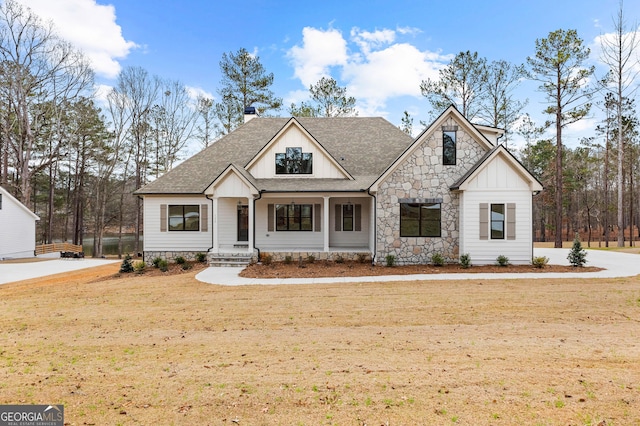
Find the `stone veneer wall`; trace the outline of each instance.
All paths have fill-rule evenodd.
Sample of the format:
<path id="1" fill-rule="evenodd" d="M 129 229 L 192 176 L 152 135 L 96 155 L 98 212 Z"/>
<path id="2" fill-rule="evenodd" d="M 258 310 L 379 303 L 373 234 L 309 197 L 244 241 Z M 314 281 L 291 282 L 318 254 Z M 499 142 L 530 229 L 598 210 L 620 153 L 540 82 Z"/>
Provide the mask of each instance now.
<path id="1" fill-rule="evenodd" d="M 286 252 L 276 251 L 278 252 L 261 251 L 261 257 L 269 255 L 272 261 L 284 261 L 287 256 L 291 257 L 292 261 L 297 262 L 301 256 L 304 262 L 311 255 L 317 260 L 324 261 L 322 260 L 334 261 L 338 260 L 349 261 L 362 261 L 371 262 L 371 252 L 313 252 Z"/>
<path id="2" fill-rule="evenodd" d="M 165 260 L 170 263 L 175 263 L 175 259 L 181 255 L 185 260 L 190 261 L 196 261 L 196 253 L 202 253 L 207 255 L 207 250 L 203 251 L 144 251 L 143 256 L 144 261 L 148 264 L 152 264 L 154 259 L 158 257 Z"/>
<path id="3" fill-rule="evenodd" d="M 377 197 L 377 230 L 376 263 L 384 263 L 387 255 L 394 255 L 397 264 L 425 264 L 430 262 L 432 254 L 439 253 L 443 255 L 447 262 L 457 262 L 459 258 L 459 195 L 449 190 L 450 186 L 476 164 L 486 151 L 457 122 L 450 118 L 442 125 L 447 126 L 459 126 L 456 135 L 456 165 L 448 166 L 443 165 L 442 154 L 442 129 L 435 129 L 394 172 L 379 185 Z M 400 237 L 400 206 L 398 201 L 403 198 L 442 199 L 441 212 L 441 237 Z"/>

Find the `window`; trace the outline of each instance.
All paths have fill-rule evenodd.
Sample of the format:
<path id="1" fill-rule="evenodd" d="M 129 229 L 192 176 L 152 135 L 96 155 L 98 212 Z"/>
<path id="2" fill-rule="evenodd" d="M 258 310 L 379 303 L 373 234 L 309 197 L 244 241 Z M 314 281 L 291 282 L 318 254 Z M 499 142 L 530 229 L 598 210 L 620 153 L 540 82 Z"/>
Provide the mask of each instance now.
<path id="1" fill-rule="evenodd" d="M 491 239 L 504 239 L 505 235 L 505 204 L 491 204 Z"/>
<path id="2" fill-rule="evenodd" d="M 280 204 L 275 206 L 276 214 L 276 231 L 313 231 L 313 224 L 312 215 L 313 205 L 309 204 Z"/>
<path id="3" fill-rule="evenodd" d="M 199 207 L 198 205 L 169 205 L 168 209 L 169 213 L 168 217 L 169 223 L 169 231 L 199 231 L 200 216 Z"/>
<path id="4" fill-rule="evenodd" d="M 342 231 L 354 231 L 354 204 L 342 204 Z"/>
<path id="5" fill-rule="evenodd" d="M 312 174 L 312 153 L 303 153 L 301 148 L 286 148 L 286 153 L 276 153 L 275 156 L 276 174 Z"/>
<path id="6" fill-rule="evenodd" d="M 400 237 L 411 237 L 415 236 L 426 237 L 441 237 L 441 203 L 400 203 Z"/>
<path id="7" fill-rule="evenodd" d="M 456 131 L 443 131 L 443 165 L 456 165 Z"/>

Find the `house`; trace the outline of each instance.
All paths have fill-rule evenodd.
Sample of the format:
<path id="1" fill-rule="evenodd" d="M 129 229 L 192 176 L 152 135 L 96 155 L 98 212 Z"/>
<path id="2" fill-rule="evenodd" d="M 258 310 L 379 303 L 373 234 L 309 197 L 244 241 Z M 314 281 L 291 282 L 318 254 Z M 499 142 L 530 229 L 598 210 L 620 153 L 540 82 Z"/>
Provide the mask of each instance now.
<path id="1" fill-rule="evenodd" d="M 439 252 L 448 262 L 457 262 L 461 253 L 468 253 L 474 264 L 494 263 L 498 255 L 507 255 L 513 264 L 529 264 L 532 256 L 532 195 L 542 190 L 542 186 L 509 151 L 497 142 L 503 130 L 472 124 L 451 106 L 414 140 L 383 118 L 346 117 L 334 118 L 245 118 L 245 124 L 135 193 L 144 198 L 144 258 L 148 262 L 157 257 L 171 259 L 177 256 L 193 259 L 198 252 L 208 252 L 210 261 L 231 256 L 254 258 L 266 253 L 277 259 L 313 256 L 317 259 L 355 259 L 365 255 L 375 263 L 384 263 L 387 255 L 393 255 L 397 264 L 429 263 L 432 255 Z"/>
<path id="2" fill-rule="evenodd" d="M 40 218 L 2 187 L 0 187 L 0 260 L 10 258 L 22 258 L 35 256 L 35 237 L 36 227 L 35 222 Z"/>

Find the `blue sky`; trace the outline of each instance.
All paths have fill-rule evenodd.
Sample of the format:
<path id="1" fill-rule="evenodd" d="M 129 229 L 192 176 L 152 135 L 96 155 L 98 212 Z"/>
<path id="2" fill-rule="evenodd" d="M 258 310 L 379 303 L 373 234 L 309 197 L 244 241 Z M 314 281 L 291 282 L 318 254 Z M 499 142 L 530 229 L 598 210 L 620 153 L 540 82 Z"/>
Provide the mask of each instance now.
<path id="1" fill-rule="evenodd" d="M 113 0 L 18 0 L 39 14 L 54 21 L 65 37 L 91 54 L 99 85 L 111 86 L 120 67 L 140 66 L 161 77 L 179 80 L 195 92 L 207 93 L 215 97 L 220 79 L 219 62 L 224 52 L 235 52 L 242 47 L 257 54 L 267 71 L 275 74 L 274 92 L 285 100 L 285 105 L 303 100 L 308 92 L 308 87 L 324 75 L 333 77 L 357 99 L 360 116 L 382 116 L 397 125 L 405 109 L 414 117 L 414 130 L 419 130 L 419 121 L 429 118 L 429 103 L 418 93 L 421 79 L 437 77 L 437 71 L 460 51 L 475 51 L 490 61 L 502 59 L 518 64 L 534 53 L 535 40 L 557 29 L 576 29 L 587 45 L 597 50 L 596 37 L 612 30 L 612 18 L 618 8 L 618 0 L 456 1 L 342 1 L 304 2 L 255 0 L 242 2 L 219 1 Z M 536 121 L 543 121 L 544 99 L 533 82 L 523 82 L 519 95 L 530 100 L 526 109 Z M 640 0 L 625 0 L 625 10 L 630 22 L 640 18 Z M 574 141 L 596 124 L 594 118 L 573 127 Z"/>

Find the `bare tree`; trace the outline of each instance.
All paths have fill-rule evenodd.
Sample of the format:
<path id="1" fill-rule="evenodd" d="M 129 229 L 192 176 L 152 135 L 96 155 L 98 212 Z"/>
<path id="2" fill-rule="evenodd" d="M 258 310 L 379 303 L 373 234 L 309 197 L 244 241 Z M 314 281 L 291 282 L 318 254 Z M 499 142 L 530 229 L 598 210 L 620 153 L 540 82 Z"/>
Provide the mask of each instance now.
<path id="1" fill-rule="evenodd" d="M 637 51 L 639 46 L 640 40 L 637 36 L 637 24 L 629 26 L 625 18 L 622 0 L 621 0 L 617 14 L 613 19 L 614 33 L 600 36 L 601 46 L 601 60 L 610 68 L 605 83 L 608 89 L 614 93 L 618 128 L 617 135 L 617 205 L 618 247 L 624 247 L 624 194 L 623 185 L 624 163 L 624 145 L 625 133 L 629 130 L 624 128 L 623 111 L 625 99 L 632 99 L 638 87 L 635 83 L 639 72 Z"/>
<path id="2" fill-rule="evenodd" d="M 180 81 L 162 81 L 162 94 L 157 105 L 153 112 L 157 114 L 153 119 L 157 125 L 156 133 L 162 135 L 159 155 L 155 160 L 162 172 L 170 171 L 174 164 L 179 158 L 179 153 L 186 145 L 192 136 L 198 111 L 194 108 L 187 90 Z"/>
<path id="3" fill-rule="evenodd" d="M 151 129 L 150 120 L 151 109 L 157 101 L 158 93 L 161 85 L 158 77 L 150 76 L 147 71 L 140 67 L 127 67 L 122 70 L 118 77 L 117 85 L 111 91 L 122 103 L 122 107 L 127 110 L 128 124 L 127 133 L 135 169 L 134 174 L 134 189 L 138 189 L 146 183 L 148 165 L 150 164 L 148 144 Z M 140 199 L 136 197 L 135 233 L 134 252 L 139 253 L 139 237 L 142 227 L 142 204 Z"/>
<path id="4" fill-rule="evenodd" d="M 208 147 L 213 141 L 216 127 L 214 121 L 215 116 L 214 103 L 213 99 L 200 95 L 196 101 L 196 106 L 198 125 L 196 129 L 197 137 L 201 140 L 202 148 Z"/>
<path id="5" fill-rule="evenodd" d="M 5 144 L 11 147 L 10 151 L 14 154 L 13 163 L 18 181 L 16 185 L 22 202 L 29 205 L 32 193 L 32 176 L 35 168 L 43 168 L 56 159 L 44 157 L 36 166 L 34 162 L 38 149 L 34 132 L 39 127 L 38 116 L 35 112 L 37 104 L 45 105 L 50 108 L 49 115 L 56 115 L 61 105 L 79 96 L 93 84 L 93 75 L 84 56 L 57 35 L 51 23 L 45 24 L 29 9 L 12 0 L 6 0 L 0 7 L 0 72 L 2 79 L 0 94 L 5 111 L 11 118 L 3 120 L 7 127 L 4 132 Z M 59 153 L 55 148 L 48 153 L 54 157 Z"/>

